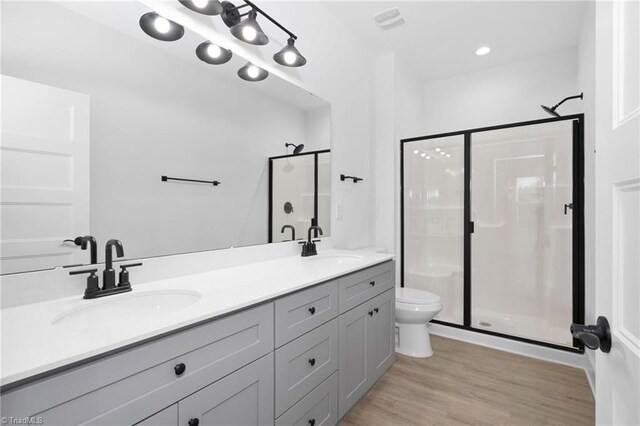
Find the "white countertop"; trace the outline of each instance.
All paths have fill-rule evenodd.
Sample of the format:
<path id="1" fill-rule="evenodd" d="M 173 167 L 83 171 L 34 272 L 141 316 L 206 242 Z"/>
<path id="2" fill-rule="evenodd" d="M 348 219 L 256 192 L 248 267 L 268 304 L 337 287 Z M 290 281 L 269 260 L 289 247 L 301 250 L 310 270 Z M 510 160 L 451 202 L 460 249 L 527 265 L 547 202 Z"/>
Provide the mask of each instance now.
<path id="1" fill-rule="evenodd" d="M 142 284 L 135 285 L 135 268 L 130 272 L 133 291 L 92 300 L 83 300 L 82 295 L 5 309 L 1 310 L 1 328 L 2 332 L 0 385 L 4 386 L 142 341 L 269 300 L 300 289 L 392 259 L 393 255 L 360 251 L 324 250 L 317 256 L 305 258 L 299 256 L 293 256 Z M 148 292 L 166 291 L 177 290 L 202 295 L 196 303 L 173 312 L 144 316 L 131 310 L 131 321 L 126 321 L 129 313 L 118 310 L 118 325 L 111 325 L 108 318 L 104 318 L 104 322 L 93 327 L 75 327 L 64 324 L 51 324 L 54 320 L 70 310 L 74 311 L 115 300 L 141 296 Z M 361 260 L 342 264 L 315 260 L 322 256 L 354 255 L 362 256 Z M 121 325 L 124 319 L 126 326 Z"/>

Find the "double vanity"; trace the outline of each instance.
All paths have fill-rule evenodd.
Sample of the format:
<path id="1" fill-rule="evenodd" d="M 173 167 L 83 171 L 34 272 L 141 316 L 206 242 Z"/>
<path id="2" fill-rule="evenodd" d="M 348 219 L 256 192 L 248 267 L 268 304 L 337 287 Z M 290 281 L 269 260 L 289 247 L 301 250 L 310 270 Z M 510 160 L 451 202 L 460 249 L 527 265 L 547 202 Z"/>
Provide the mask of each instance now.
<path id="1" fill-rule="evenodd" d="M 94 300 L 82 300 L 82 295 L 3 309 L 2 382 L 2 409 L 4 417 L 40 419 L 45 424 L 112 424 L 183 425 L 227 424 L 335 425 L 384 373 L 394 360 L 394 262 L 388 254 L 328 250 L 310 258 L 291 256 L 136 285 L 131 292 Z"/>

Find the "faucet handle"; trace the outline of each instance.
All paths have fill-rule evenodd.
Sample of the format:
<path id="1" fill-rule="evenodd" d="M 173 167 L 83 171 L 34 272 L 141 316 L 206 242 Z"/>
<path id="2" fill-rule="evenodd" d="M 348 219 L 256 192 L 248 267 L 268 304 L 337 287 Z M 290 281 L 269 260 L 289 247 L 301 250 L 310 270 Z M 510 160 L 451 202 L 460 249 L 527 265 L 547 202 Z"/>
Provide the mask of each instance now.
<path id="1" fill-rule="evenodd" d="M 320 242 L 321 242 L 321 239 L 316 239 L 312 240 L 313 243 Z"/>
<path id="2" fill-rule="evenodd" d="M 97 268 L 93 268 L 95 269 L 79 270 L 69 272 L 69 275 L 89 274 L 86 281 L 86 286 L 84 299 L 93 298 L 92 295 L 94 295 L 100 291 L 99 284 L 99 278 L 95 275 L 97 271 Z"/>
<path id="3" fill-rule="evenodd" d="M 123 265 L 119 265 L 121 269 L 121 271 L 119 274 L 119 280 L 118 287 L 123 287 L 130 286 L 131 284 L 129 280 L 129 273 L 127 270 L 127 268 L 135 267 L 144 265 L 140 262 L 138 263 L 129 264 Z"/>

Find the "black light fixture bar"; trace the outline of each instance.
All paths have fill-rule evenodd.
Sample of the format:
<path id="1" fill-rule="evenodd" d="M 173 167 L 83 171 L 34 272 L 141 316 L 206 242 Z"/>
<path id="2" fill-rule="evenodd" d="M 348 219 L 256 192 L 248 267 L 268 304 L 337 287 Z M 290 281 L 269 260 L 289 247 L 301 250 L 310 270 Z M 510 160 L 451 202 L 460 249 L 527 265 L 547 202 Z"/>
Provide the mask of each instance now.
<path id="1" fill-rule="evenodd" d="M 215 180 L 213 181 L 198 180 L 183 178 L 179 178 L 164 176 L 162 176 L 161 179 L 162 181 L 166 182 L 170 180 L 177 181 L 193 182 L 198 183 L 204 183 L 216 186 L 220 185 L 221 182 Z"/>
<path id="2" fill-rule="evenodd" d="M 250 6 L 256 11 L 286 33 L 295 40 L 297 40 L 297 36 L 286 28 L 256 5 L 252 1 L 248 0 L 242 0 L 245 4 Z M 240 6 L 238 7 L 244 7 Z"/>

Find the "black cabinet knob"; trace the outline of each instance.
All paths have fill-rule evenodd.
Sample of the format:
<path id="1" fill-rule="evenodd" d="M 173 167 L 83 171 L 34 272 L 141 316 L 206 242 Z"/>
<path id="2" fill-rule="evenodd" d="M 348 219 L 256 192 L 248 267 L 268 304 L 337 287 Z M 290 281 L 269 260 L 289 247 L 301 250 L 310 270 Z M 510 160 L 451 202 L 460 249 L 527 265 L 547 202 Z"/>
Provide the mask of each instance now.
<path id="1" fill-rule="evenodd" d="M 374 312 L 377 313 L 379 312 L 379 308 L 374 308 Z"/>
<path id="2" fill-rule="evenodd" d="M 309 364 L 312 366 L 314 366 L 316 362 L 315 358 L 312 358 L 308 360 Z"/>
<path id="3" fill-rule="evenodd" d="M 316 419 L 309 419 L 308 422 L 310 426 L 314 426 L 316 421 L 314 420 Z"/>
<path id="4" fill-rule="evenodd" d="M 369 316 L 373 316 L 373 311 L 369 311 L 368 314 Z"/>
<path id="5" fill-rule="evenodd" d="M 370 285 L 373 286 L 375 286 L 375 280 L 371 281 L 370 280 Z"/>
<path id="6" fill-rule="evenodd" d="M 186 370 L 186 366 L 184 363 L 180 363 L 176 365 L 175 364 L 174 370 L 176 375 L 179 376 L 183 374 Z"/>
<path id="7" fill-rule="evenodd" d="M 315 315 L 316 309 L 315 307 L 311 307 L 308 309 L 312 316 L 314 313 Z"/>
<path id="8" fill-rule="evenodd" d="M 199 419 L 197 418 L 193 418 L 188 421 L 188 426 L 198 426 L 199 424 Z"/>

